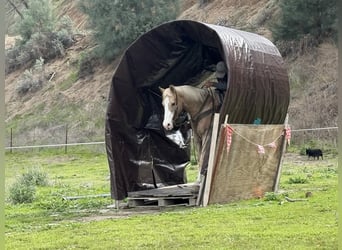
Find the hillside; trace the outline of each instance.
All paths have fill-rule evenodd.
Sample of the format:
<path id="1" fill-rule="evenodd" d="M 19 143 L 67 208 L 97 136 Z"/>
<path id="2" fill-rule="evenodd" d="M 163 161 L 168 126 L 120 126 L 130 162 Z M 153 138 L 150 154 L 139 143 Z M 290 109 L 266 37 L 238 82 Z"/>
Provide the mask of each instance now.
<path id="1" fill-rule="evenodd" d="M 97 62 L 91 62 L 89 67 L 92 73 L 81 78 L 75 77 L 80 61 L 95 45 L 91 38 L 91 31 L 87 27 L 86 17 L 77 9 L 77 1 L 60 0 L 55 2 L 58 16 L 68 15 L 72 19 L 74 28 L 79 32 L 75 44 L 66 50 L 64 57 L 55 59 L 45 64 L 44 71 L 46 78 L 42 89 L 34 93 L 29 93 L 23 96 L 19 96 L 16 91 L 17 85 L 23 74 L 23 69 L 15 71 L 7 75 L 5 81 L 6 125 L 8 139 L 10 129 L 13 129 L 15 145 L 21 145 L 37 143 L 60 143 L 64 142 L 65 127 L 68 126 L 69 136 L 69 142 L 92 141 L 104 141 L 104 123 L 106 107 L 106 101 L 112 76 L 119 59 L 109 64 Z M 327 41 L 317 48 L 306 48 L 299 54 L 290 58 L 285 58 L 288 68 L 291 84 L 291 99 L 289 111 L 290 121 L 293 128 L 336 126 L 337 122 L 337 49 L 333 42 Z M 182 12 L 178 19 L 189 19 L 232 27 L 260 34 L 272 40 L 268 26 L 278 9 L 275 5 L 273 0 L 239 0 L 211 1 L 207 5 L 200 7 L 197 0 L 182 1 Z M 14 45 L 14 38 L 6 35 L 6 48 Z"/>

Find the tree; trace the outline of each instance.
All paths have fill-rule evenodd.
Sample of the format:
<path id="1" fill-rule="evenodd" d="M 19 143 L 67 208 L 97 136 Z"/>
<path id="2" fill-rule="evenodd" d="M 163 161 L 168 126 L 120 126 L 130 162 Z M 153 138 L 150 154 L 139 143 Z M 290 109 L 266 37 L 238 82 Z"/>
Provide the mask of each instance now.
<path id="1" fill-rule="evenodd" d="M 98 44 L 97 51 L 99 56 L 104 58 L 110 60 L 119 54 L 122 49 L 126 47 L 139 36 L 157 25 L 170 20 L 175 19 L 178 11 L 178 0 L 101 0 L 84 0 L 80 2 L 81 10 L 89 16 L 89 21 L 90 25 L 94 31 L 94 37 Z"/>
<path id="2" fill-rule="evenodd" d="M 337 33 L 337 15 L 336 17 L 337 0 L 280 0 L 280 4 L 281 14 L 278 22 L 273 25 L 272 30 L 274 41 L 283 40 L 298 40 L 306 35 L 310 35 L 319 41 L 323 38 L 333 35 Z"/>
<path id="3" fill-rule="evenodd" d="M 29 3 L 28 8 L 21 12 L 23 17 L 21 21 L 17 23 L 17 29 L 23 40 L 23 42 L 29 41 L 33 34 L 53 31 L 55 28 L 56 19 L 52 11 L 51 4 L 50 0 L 30 0 Z M 25 3 L 27 7 L 27 3 L 24 1 L 21 2 Z"/>

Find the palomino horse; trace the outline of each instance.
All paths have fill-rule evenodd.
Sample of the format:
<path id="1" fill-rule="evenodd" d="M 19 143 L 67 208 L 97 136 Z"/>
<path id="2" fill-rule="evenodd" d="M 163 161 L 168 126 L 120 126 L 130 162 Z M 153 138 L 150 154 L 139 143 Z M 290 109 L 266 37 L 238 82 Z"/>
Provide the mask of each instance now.
<path id="1" fill-rule="evenodd" d="M 162 104 L 164 107 L 164 114 L 163 127 L 167 130 L 172 130 L 175 121 L 180 113 L 184 110 L 189 114 L 191 126 L 193 131 L 195 142 L 199 157 L 199 169 L 198 182 L 201 175 L 205 175 L 207 168 L 211 136 L 211 130 L 213 115 L 218 106 L 218 99 L 210 88 L 199 88 L 187 85 L 181 86 L 176 86 L 170 85 L 168 89 L 159 88 L 162 93 Z"/>

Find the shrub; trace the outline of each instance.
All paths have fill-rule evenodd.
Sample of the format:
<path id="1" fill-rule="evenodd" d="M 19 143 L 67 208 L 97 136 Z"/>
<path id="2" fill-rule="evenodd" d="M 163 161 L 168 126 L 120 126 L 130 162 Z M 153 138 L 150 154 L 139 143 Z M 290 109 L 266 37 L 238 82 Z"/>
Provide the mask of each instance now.
<path id="1" fill-rule="evenodd" d="M 265 201 L 281 201 L 281 198 L 278 196 L 280 195 L 278 195 L 273 192 L 266 192 L 264 198 Z"/>
<path id="2" fill-rule="evenodd" d="M 21 46 L 16 46 L 12 48 L 7 50 L 6 49 L 5 58 L 5 72 L 6 74 L 10 73 L 23 66 L 30 64 L 32 60 L 31 56 L 29 52 L 30 51 L 23 50 Z"/>
<path id="3" fill-rule="evenodd" d="M 74 43 L 73 36 L 74 32 L 73 29 L 73 25 L 72 21 L 69 16 L 63 16 L 57 24 L 57 29 L 56 27 L 57 32 L 57 36 L 59 41 L 63 44 L 64 48 L 68 48 L 69 47 Z"/>
<path id="4" fill-rule="evenodd" d="M 18 81 L 16 88 L 16 92 L 20 95 L 24 95 L 29 92 L 33 85 L 34 84 L 35 86 L 39 85 L 39 81 L 35 81 L 33 78 L 33 76 L 32 71 L 28 70 L 26 70 L 23 75 L 22 79 Z"/>
<path id="5" fill-rule="evenodd" d="M 52 32 L 55 28 L 56 18 L 52 11 L 52 5 L 50 0 L 30 0 L 29 7 L 22 12 L 23 18 L 17 23 L 16 28 L 22 39 L 23 44 L 31 39 L 32 35 L 40 33 L 47 33 Z"/>
<path id="6" fill-rule="evenodd" d="M 56 32 L 51 32 L 49 33 L 37 33 L 32 35 L 31 39 L 27 42 L 23 48 L 25 52 L 26 50 L 30 51 L 31 57 L 33 60 L 37 59 L 41 57 L 47 60 L 55 58 L 59 56 L 64 56 L 65 52 L 64 47 L 61 41 L 58 40 L 58 37 Z"/>
<path id="7" fill-rule="evenodd" d="M 23 11 L 23 18 L 18 21 L 16 25 L 17 31 L 21 37 L 21 40 L 12 48 L 6 51 L 6 67 L 5 72 L 8 74 L 21 67 L 31 67 L 37 59 L 42 58 L 45 60 L 49 60 L 65 54 L 65 48 L 69 47 L 74 43 L 72 23 L 71 19 L 67 16 L 62 17 L 57 23 L 56 21 L 56 17 L 53 13 L 50 0 L 31 0 L 28 8 Z M 22 88 L 25 92 L 25 86 L 28 84 L 23 84 Z"/>
<path id="8" fill-rule="evenodd" d="M 293 177 L 295 178 L 290 177 L 288 181 L 289 184 L 303 184 L 308 183 L 308 180 L 306 178 L 298 177 Z"/>
<path id="9" fill-rule="evenodd" d="M 21 176 L 23 182 L 28 184 L 29 185 L 43 186 L 47 186 L 49 184 L 48 177 L 47 173 L 42 171 L 40 168 L 31 168 L 25 173 Z"/>
<path id="10" fill-rule="evenodd" d="M 36 186 L 46 186 L 49 184 L 48 177 L 47 173 L 43 172 L 40 168 L 33 168 L 26 170 L 28 171 L 22 174 L 22 175 L 18 177 L 9 190 L 9 199 L 13 204 L 30 203 L 34 201 L 36 194 Z"/>
<path id="11" fill-rule="evenodd" d="M 57 35 L 58 41 L 63 45 L 63 49 L 66 48 L 70 47 L 74 42 L 71 35 L 67 30 L 63 29 L 59 31 L 58 30 Z"/>
<path id="12" fill-rule="evenodd" d="M 16 92 L 20 95 L 22 96 L 29 92 L 35 92 L 40 89 L 41 89 L 45 80 L 44 60 L 41 58 L 37 60 L 36 61 L 36 62 L 32 69 L 26 70 L 25 71 L 20 79 L 17 84 L 16 88 Z"/>
<path id="13" fill-rule="evenodd" d="M 36 193 L 36 189 L 34 185 L 26 182 L 27 181 L 23 178 L 18 178 L 12 185 L 9 190 L 9 200 L 14 204 L 30 203 L 34 201 Z"/>
<path id="14" fill-rule="evenodd" d="M 81 53 L 79 64 L 78 76 L 79 78 L 83 78 L 94 73 L 94 69 L 96 64 L 98 61 L 98 60 L 94 54 L 95 53 Z"/>
<path id="15" fill-rule="evenodd" d="M 7 75 L 8 74 L 22 67 L 31 67 L 37 59 L 42 58 L 47 61 L 60 56 L 64 56 L 66 47 L 70 46 L 73 41 L 71 38 L 71 34 L 67 34 L 64 29 L 61 33 L 54 32 L 50 33 L 41 33 L 33 34 L 30 39 L 25 43 L 20 44 L 6 51 L 6 67 L 5 71 Z"/>

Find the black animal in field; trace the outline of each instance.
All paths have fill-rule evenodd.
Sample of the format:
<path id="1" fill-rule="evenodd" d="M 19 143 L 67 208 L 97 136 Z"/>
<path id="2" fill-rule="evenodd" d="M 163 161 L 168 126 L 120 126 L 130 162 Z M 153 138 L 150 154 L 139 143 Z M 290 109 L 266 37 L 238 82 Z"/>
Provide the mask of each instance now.
<path id="1" fill-rule="evenodd" d="M 313 157 L 315 159 L 317 158 L 318 160 L 320 156 L 321 157 L 323 161 L 323 153 L 321 149 L 306 149 L 306 155 L 308 155 L 308 159 L 310 159 L 310 157 Z"/>

